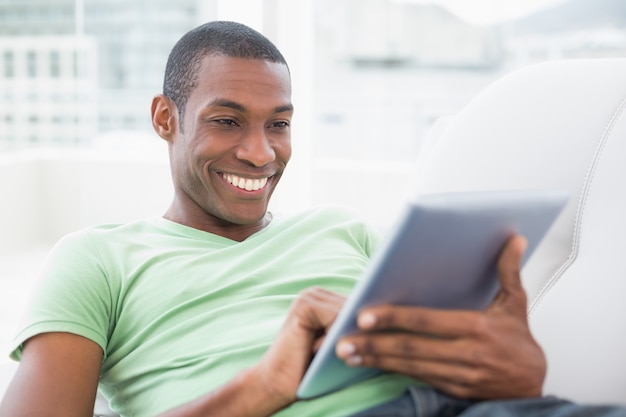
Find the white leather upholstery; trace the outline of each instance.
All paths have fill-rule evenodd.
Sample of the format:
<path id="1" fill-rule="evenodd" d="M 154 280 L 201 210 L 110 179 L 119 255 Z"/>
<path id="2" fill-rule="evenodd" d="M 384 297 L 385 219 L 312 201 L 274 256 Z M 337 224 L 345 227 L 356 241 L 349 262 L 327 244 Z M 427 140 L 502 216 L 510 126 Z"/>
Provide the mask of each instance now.
<path id="1" fill-rule="evenodd" d="M 8 362 L 0 364 L 0 401 L 3 397 L 5 392 L 8 387 L 17 367 L 17 363 L 13 362 Z"/>
<path id="2" fill-rule="evenodd" d="M 94 417 L 119 417 L 118 413 L 115 413 L 109 408 L 109 404 L 106 398 L 98 391 L 94 407 Z"/>
<path id="3" fill-rule="evenodd" d="M 570 190 L 571 198 L 564 212 L 523 270 L 524 284 L 529 294 L 529 311 L 532 330 L 547 354 L 549 368 L 544 392 L 584 402 L 626 404 L 626 239 L 626 58 L 558 61 L 531 66 L 503 77 L 477 96 L 463 111 L 434 128 L 418 164 L 416 183 L 418 193 L 477 190 L 557 188 Z"/>

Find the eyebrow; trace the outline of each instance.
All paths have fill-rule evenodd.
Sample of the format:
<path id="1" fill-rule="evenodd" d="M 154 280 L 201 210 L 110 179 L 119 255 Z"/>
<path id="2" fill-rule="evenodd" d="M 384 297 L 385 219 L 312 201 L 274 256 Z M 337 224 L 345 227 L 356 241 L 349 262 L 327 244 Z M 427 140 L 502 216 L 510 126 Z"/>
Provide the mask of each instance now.
<path id="1" fill-rule="evenodd" d="M 230 100 L 222 99 L 217 99 L 207 104 L 207 107 L 215 106 L 224 107 L 230 108 L 241 112 L 245 112 L 248 110 L 244 106 L 236 102 Z M 294 110 L 294 106 L 290 103 L 284 105 L 278 106 L 274 108 L 274 113 L 280 113 L 292 111 Z"/>

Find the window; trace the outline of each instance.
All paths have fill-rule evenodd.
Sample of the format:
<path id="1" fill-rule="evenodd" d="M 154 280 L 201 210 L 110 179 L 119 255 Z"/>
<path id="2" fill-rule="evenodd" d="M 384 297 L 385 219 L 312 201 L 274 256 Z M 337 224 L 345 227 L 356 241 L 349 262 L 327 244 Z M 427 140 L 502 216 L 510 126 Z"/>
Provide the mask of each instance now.
<path id="1" fill-rule="evenodd" d="M 51 51 L 49 56 L 50 62 L 50 76 L 54 78 L 59 78 L 60 76 L 60 56 L 58 51 Z"/>
<path id="2" fill-rule="evenodd" d="M 79 76 L 79 56 L 77 52 L 75 50 L 72 54 L 72 60 L 73 76 L 76 78 L 80 77 Z"/>
<path id="3" fill-rule="evenodd" d="M 12 51 L 5 51 L 3 55 L 4 55 L 3 64 L 3 73 L 4 77 L 9 78 L 15 77 L 14 76 L 14 55 Z"/>
<path id="4" fill-rule="evenodd" d="M 28 51 L 30 52 L 27 52 L 26 58 L 27 76 L 30 78 L 35 78 L 37 75 L 37 56 L 35 52 L 33 51 Z"/>

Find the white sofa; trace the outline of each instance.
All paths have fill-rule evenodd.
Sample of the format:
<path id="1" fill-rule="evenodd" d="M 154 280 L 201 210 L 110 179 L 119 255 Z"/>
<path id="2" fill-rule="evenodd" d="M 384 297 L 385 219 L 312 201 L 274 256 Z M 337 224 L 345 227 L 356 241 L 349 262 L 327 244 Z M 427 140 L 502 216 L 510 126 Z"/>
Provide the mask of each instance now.
<path id="1" fill-rule="evenodd" d="M 416 185 L 417 193 L 505 189 L 554 188 L 570 190 L 571 198 L 567 208 L 523 270 L 523 277 L 531 302 L 529 310 L 532 329 L 548 356 L 548 374 L 544 392 L 583 402 L 626 404 L 626 303 L 622 301 L 626 293 L 626 241 L 626 150 L 626 58 L 560 61 L 531 66 L 508 75 L 490 86 L 457 115 L 440 122 L 433 129 L 417 164 Z M 96 407 L 96 415 L 113 416 L 100 397 Z M 4 369 L 5 381 L 13 367 L 9 366 Z"/>
<path id="2" fill-rule="evenodd" d="M 531 66 L 507 75 L 482 92 L 460 113 L 434 127 L 417 166 L 416 186 L 418 193 L 482 190 L 552 188 L 569 190 L 571 198 L 564 212 L 523 270 L 524 283 L 529 295 L 529 313 L 532 330 L 547 354 L 548 370 L 544 392 L 583 402 L 626 404 L 626 247 L 626 84 L 626 58 L 558 61 Z"/>

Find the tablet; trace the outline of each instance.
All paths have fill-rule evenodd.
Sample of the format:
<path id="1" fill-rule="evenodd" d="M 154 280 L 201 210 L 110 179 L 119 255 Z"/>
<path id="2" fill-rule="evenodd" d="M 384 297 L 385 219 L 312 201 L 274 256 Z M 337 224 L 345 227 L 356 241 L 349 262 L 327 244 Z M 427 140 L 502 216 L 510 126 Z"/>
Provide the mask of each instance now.
<path id="1" fill-rule="evenodd" d="M 378 369 L 362 367 L 350 367 L 335 355 L 335 346 L 340 338 L 357 330 L 356 317 L 360 309 L 380 304 L 412 305 L 448 309 L 484 309 L 491 303 L 499 288 L 495 263 L 505 242 L 514 234 L 522 234 L 529 243 L 522 262 L 526 262 L 565 205 L 568 198 L 567 192 L 554 190 L 535 191 L 492 191 L 423 195 L 408 204 L 396 223 L 375 253 L 366 272 L 353 289 L 302 379 L 296 395 L 301 399 L 309 399 L 335 391 L 381 373 Z"/>

